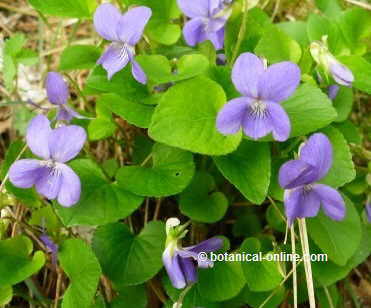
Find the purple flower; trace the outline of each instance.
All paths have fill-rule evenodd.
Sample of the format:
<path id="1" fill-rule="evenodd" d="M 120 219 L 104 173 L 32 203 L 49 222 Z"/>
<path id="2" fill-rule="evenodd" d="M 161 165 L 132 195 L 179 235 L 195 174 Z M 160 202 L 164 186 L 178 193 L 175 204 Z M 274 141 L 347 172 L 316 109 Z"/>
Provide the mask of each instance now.
<path id="1" fill-rule="evenodd" d="M 345 205 L 342 197 L 337 190 L 326 185 L 315 183 L 324 177 L 328 172 L 332 164 L 333 153 L 332 152 L 332 146 L 328 138 L 323 133 L 316 133 L 311 136 L 304 145 L 301 146 L 298 160 L 291 160 L 282 165 L 279 171 L 279 183 L 285 189 L 284 198 L 285 211 L 288 218 L 288 223 L 291 225 L 295 218 L 313 217 L 317 215 L 321 204 L 326 215 L 335 220 L 340 220 L 344 218 L 345 214 Z"/>
<path id="2" fill-rule="evenodd" d="M 58 250 L 59 248 L 57 244 L 55 244 L 51 238 L 45 234 L 44 234 L 40 236 L 40 240 L 43 242 L 47 249 L 51 254 L 52 258 L 52 262 L 55 266 L 57 262 L 57 256 Z"/>
<path id="3" fill-rule="evenodd" d="M 173 286 L 178 289 L 182 289 L 188 285 L 197 281 L 197 267 L 204 268 L 208 268 L 213 266 L 213 262 L 206 258 L 199 255 L 201 252 L 208 253 L 220 249 L 222 246 L 222 240 L 219 238 L 212 238 L 202 242 L 197 245 L 188 247 L 181 247 L 180 240 L 184 237 L 187 232 L 185 229 L 187 225 L 180 225 L 180 221 L 176 218 L 171 218 L 167 220 L 166 225 L 167 237 L 166 246 L 162 257 L 164 265 Z"/>
<path id="4" fill-rule="evenodd" d="M 83 128 L 74 125 L 62 126 L 55 129 L 51 129 L 49 120 L 43 115 L 39 115 L 32 119 L 27 129 L 26 140 L 28 146 L 35 155 L 41 157 L 43 160 L 33 159 L 24 159 L 14 162 L 9 169 L 9 179 L 16 187 L 25 188 L 31 188 L 33 185 L 40 194 L 51 200 L 56 199 L 63 206 L 68 207 L 73 205 L 79 201 L 81 189 L 80 179 L 70 167 L 65 164 L 76 156 L 81 150 L 86 139 L 86 134 Z"/>
<path id="5" fill-rule="evenodd" d="M 123 15 L 120 12 L 114 5 L 108 3 L 104 3 L 97 8 L 94 17 L 94 25 L 97 32 L 105 39 L 112 42 L 108 48 L 98 60 L 97 63 L 101 64 L 108 74 L 108 79 L 111 79 L 113 75 L 123 69 L 128 63 L 130 60 L 132 67 L 132 76 L 139 82 L 145 84 L 147 80 L 147 78 L 144 72 L 134 58 L 135 52 L 135 46 L 141 38 L 146 24 L 150 18 L 152 13 L 150 8 L 143 6 L 136 7 L 129 10 Z"/>
<path id="6" fill-rule="evenodd" d="M 337 85 L 335 84 L 328 87 L 328 97 L 332 100 L 334 100 L 338 94 L 338 93 L 340 89 L 341 88 Z"/>
<path id="7" fill-rule="evenodd" d="M 334 80 L 340 85 L 346 86 L 347 87 L 351 87 L 354 80 L 354 77 L 352 71 L 346 67 L 346 66 L 341 63 L 334 57 L 330 57 L 328 65 L 329 71 Z"/>
<path id="8" fill-rule="evenodd" d="M 368 201 L 365 208 L 366 209 L 366 213 L 368 221 L 371 223 L 371 200 L 368 200 Z"/>
<path id="9" fill-rule="evenodd" d="M 211 40 L 216 50 L 223 48 L 224 42 L 224 26 L 231 13 L 231 10 L 229 4 L 232 1 L 212 0 L 177 0 L 178 5 L 182 12 L 191 19 L 184 25 L 183 32 L 184 38 L 188 45 L 193 46 L 206 40 Z"/>
<path id="10" fill-rule="evenodd" d="M 67 107 L 67 102 L 70 95 L 67 83 L 65 82 L 63 78 L 59 73 L 55 72 L 48 72 L 46 80 L 46 89 L 48 98 L 50 102 L 58 107 L 58 111 L 56 119 L 62 121 L 71 121 L 74 117 L 82 119 L 82 118 L 86 118 L 78 113 L 68 106 Z"/>
<path id="11" fill-rule="evenodd" d="M 241 127 L 246 135 L 254 139 L 258 139 L 272 132 L 274 139 L 279 141 L 283 141 L 287 140 L 290 134 L 291 127 L 289 117 L 279 103 L 290 97 L 299 85 L 301 74 L 299 67 L 295 64 L 291 62 L 282 62 L 274 64 L 266 68 L 262 60 L 252 53 L 244 53 L 239 56 L 234 65 L 232 72 L 232 80 L 236 88 L 243 96 L 239 98 L 233 99 L 223 106 L 216 119 L 216 125 L 219 132 L 225 135 L 234 134 L 238 132 Z"/>

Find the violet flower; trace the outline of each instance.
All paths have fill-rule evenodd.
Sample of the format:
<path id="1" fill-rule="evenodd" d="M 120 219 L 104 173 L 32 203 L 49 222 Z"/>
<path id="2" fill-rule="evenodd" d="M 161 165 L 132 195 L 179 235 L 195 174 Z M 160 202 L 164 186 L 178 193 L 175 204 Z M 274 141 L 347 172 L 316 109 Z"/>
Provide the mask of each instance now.
<path id="1" fill-rule="evenodd" d="M 337 85 L 335 84 L 328 87 L 328 97 L 332 100 L 334 100 L 337 96 L 340 89 L 341 88 Z"/>
<path id="2" fill-rule="evenodd" d="M 141 38 L 145 27 L 151 16 L 152 12 L 150 8 L 143 6 L 132 8 L 122 15 L 118 9 L 113 5 L 108 3 L 104 3 L 97 8 L 94 17 L 94 25 L 97 32 L 105 39 L 112 42 L 108 48 L 98 60 L 96 64 L 101 64 L 108 74 L 108 79 L 111 79 L 113 75 L 121 70 L 130 62 L 132 67 L 132 75 L 137 81 L 144 84 L 148 81 L 144 72 L 134 58 L 135 52 L 135 46 Z"/>
<path id="3" fill-rule="evenodd" d="M 40 240 L 43 242 L 47 249 L 51 254 L 52 260 L 52 264 L 56 265 L 57 263 L 57 257 L 59 246 L 53 242 L 53 241 L 48 235 L 44 234 L 40 236 Z"/>
<path id="4" fill-rule="evenodd" d="M 177 0 L 178 6 L 187 17 L 192 18 L 184 25 L 183 32 L 184 38 L 188 45 L 193 46 L 206 40 L 210 40 L 214 46 L 216 50 L 222 49 L 224 44 L 225 24 L 231 13 L 230 2 L 232 1 L 212 0 Z"/>
<path id="5" fill-rule="evenodd" d="M 222 240 L 219 238 L 212 238 L 202 242 L 197 245 L 188 247 L 182 247 L 180 241 L 185 236 L 187 232 L 186 228 L 188 224 L 180 225 L 180 221 L 176 218 L 169 218 L 166 223 L 166 231 L 167 235 L 166 246 L 162 257 L 164 265 L 173 286 L 178 289 L 182 289 L 191 284 L 197 281 L 197 267 L 204 268 L 208 268 L 213 266 L 213 262 L 206 258 L 198 256 L 202 252 L 207 253 L 218 250 L 222 247 Z"/>
<path id="6" fill-rule="evenodd" d="M 342 197 L 337 190 L 327 185 L 316 183 L 324 177 L 328 172 L 332 164 L 333 157 L 332 146 L 327 136 L 321 133 L 314 133 L 300 149 L 299 158 L 295 160 L 291 160 L 282 165 L 279 171 L 279 183 L 285 189 L 284 196 L 285 213 L 288 218 L 288 223 L 291 225 L 295 218 L 313 217 L 317 215 L 321 204 L 325 214 L 335 220 L 342 220 L 345 215 L 345 205 Z"/>
<path id="7" fill-rule="evenodd" d="M 43 115 L 39 115 L 31 120 L 27 129 L 26 140 L 28 146 L 33 154 L 42 158 L 42 160 L 34 159 L 24 159 L 14 162 L 9 169 L 9 179 L 14 186 L 22 188 L 31 188 L 33 185 L 39 193 L 50 200 L 57 199 L 62 206 L 69 207 L 73 205 L 79 201 L 81 189 L 80 179 L 70 167 L 66 163 L 75 157 L 81 150 L 86 139 L 86 134 L 83 128 L 74 125 L 62 126 L 55 129 L 51 129 L 49 120 Z"/>
<path id="8" fill-rule="evenodd" d="M 216 121 L 216 125 L 219 132 L 225 135 L 234 134 L 238 132 L 241 127 L 246 135 L 254 139 L 258 139 L 272 132 L 274 139 L 278 141 L 283 141 L 287 140 L 290 134 L 291 128 L 289 117 L 281 106 L 280 103 L 292 95 L 300 83 L 301 72 L 299 67 L 295 64 L 291 62 L 282 62 L 271 65 L 267 69 L 262 60 L 252 53 L 243 53 L 238 58 L 233 66 L 232 75 L 232 80 L 236 88 L 244 96 L 230 100 L 219 112 Z"/>
<path id="9" fill-rule="evenodd" d="M 370 222 L 371 224 L 371 201 L 369 198 L 368 201 L 367 201 L 365 209 L 366 209 L 366 215 L 369 223 Z"/>
<path id="10" fill-rule="evenodd" d="M 70 95 L 67 83 L 65 82 L 63 78 L 59 73 L 55 72 L 48 72 L 46 80 L 46 89 L 48 98 L 50 102 L 58 107 L 58 111 L 56 119 L 62 121 L 70 121 L 74 118 L 78 118 L 81 119 L 86 118 L 78 113 L 68 106 L 67 107 L 67 102 Z"/>

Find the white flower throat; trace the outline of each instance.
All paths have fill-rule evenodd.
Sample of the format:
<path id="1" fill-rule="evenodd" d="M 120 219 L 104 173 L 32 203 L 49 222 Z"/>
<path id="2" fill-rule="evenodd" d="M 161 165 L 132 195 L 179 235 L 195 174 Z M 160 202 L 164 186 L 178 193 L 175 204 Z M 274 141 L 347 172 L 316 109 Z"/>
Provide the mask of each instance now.
<path id="1" fill-rule="evenodd" d="M 119 50 L 119 59 L 122 61 L 129 61 L 131 56 L 135 55 L 135 48 L 132 46 L 126 43 L 118 42 L 114 42 L 113 45 L 114 48 L 118 50 Z"/>
<path id="2" fill-rule="evenodd" d="M 265 117 L 267 110 L 267 106 L 265 102 L 260 100 L 255 100 L 251 105 L 251 113 L 254 117 L 261 118 Z"/>

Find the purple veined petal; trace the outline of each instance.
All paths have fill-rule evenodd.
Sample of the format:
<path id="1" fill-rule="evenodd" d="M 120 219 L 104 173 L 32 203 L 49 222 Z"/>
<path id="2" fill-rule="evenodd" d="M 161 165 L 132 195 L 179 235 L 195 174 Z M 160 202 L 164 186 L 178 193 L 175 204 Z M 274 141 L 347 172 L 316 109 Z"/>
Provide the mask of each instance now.
<path id="1" fill-rule="evenodd" d="M 274 139 L 281 142 L 286 141 L 289 137 L 291 129 L 291 125 L 290 120 L 286 112 L 282 106 L 280 104 L 276 103 L 266 102 L 271 122 L 272 128 L 272 134 Z"/>
<path id="2" fill-rule="evenodd" d="M 291 96 L 299 85 L 301 77 L 301 72 L 299 67 L 295 63 L 289 62 L 281 62 L 269 66 L 267 70 L 262 74 L 258 84 L 258 93 L 259 97 L 265 100 L 272 101 L 278 103 L 285 100 Z"/>
<path id="3" fill-rule="evenodd" d="M 81 150 L 83 146 L 87 136 L 85 131 L 82 127 L 74 125 L 68 125 L 59 127 L 53 130 L 49 137 L 49 147 L 51 156 L 55 161 L 60 163 L 64 163 L 74 158 Z"/>
<path id="4" fill-rule="evenodd" d="M 130 59 L 131 55 L 130 54 L 130 50 L 124 44 L 116 43 L 112 43 L 98 60 L 96 64 L 101 64 L 108 74 L 108 79 L 110 80 L 114 74 L 118 72 L 124 68 L 128 63 Z"/>
<path id="5" fill-rule="evenodd" d="M 215 251 L 220 249 L 223 245 L 223 241 L 222 239 L 217 237 L 213 237 L 200 243 L 196 245 L 185 248 L 183 249 L 198 253 L 202 252 L 206 252 L 206 253 Z"/>
<path id="6" fill-rule="evenodd" d="M 316 194 L 311 190 L 307 189 L 303 186 L 290 190 L 285 190 L 284 199 L 285 213 L 288 219 L 288 224 L 291 225 L 293 221 L 297 218 L 313 217 L 317 215 L 320 207 L 320 201 Z"/>
<path id="7" fill-rule="evenodd" d="M 57 168 L 61 171 L 62 177 L 62 181 L 58 195 L 58 199 L 59 204 L 65 207 L 69 207 L 75 204 L 80 200 L 81 188 L 81 184 L 80 179 L 74 171 L 68 166 L 64 164 L 57 164 Z"/>
<path id="8" fill-rule="evenodd" d="M 223 17 L 218 17 L 220 18 L 213 18 L 209 19 L 209 21 L 207 25 L 207 31 L 211 33 L 212 32 L 217 32 L 220 30 L 224 29 L 225 23 L 226 25 L 227 18 Z M 223 40 L 224 38 L 224 30 L 223 32 Z"/>
<path id="9" fill-rule="evenodd" d="M 370 222 L 371 224 L 371 203 L 368 202 L 366 205 L 365 210 L 366 208 L 366 215 L 369 223 Z"/>
<path id="10" fill-rule="evenodd" d="M 247 111 L 242 121 L 242 125 L 244 133 L 248 136 L 255 140 L 265 136 L 272 131 L 272 125 L 269 113 L 268 113 L 266 105 L 264 102 L 252 101 L 254 102 L 250 103 Z"/>
<path id="11" fill-rule="evenodd" d="M 31 188 L 36 182 L 42 173 L 43 166 L 41 166 L 41 161 L 34 159 L 23 159 L 14 162 L 11 166 L 9 170 L 9 179 L 12 184 L 17 187 L 22 188 Z"/>
<path id="12" fill-rule="evenodd" d="M 332 164 L 333 156 L 332 146 L 327 136 L 321 133 L 315 133 L 309 138 L 301 148 L 299 154 L 300 160 L 304 161 L 313 166 L 317 168 L 318 176 L 314 181 L 317 181 L 324 177 L 328 172 Z"/>
<path id="13" fill-rule="evenodd" d="M 351 87 L 354 80 L 354 77 L 352 71 L 350 70 L 345 66 L 336 60 L 333 60 L 329 67 L 330 72 L 334 80 L 339 84 L 344 86 Z"/>
<path id="14" fill-rule="evenodd" d="M 207 36 L 214 46 L 215 49 L 218 50 L 222 49 L 224 45 L 224 36 L 225 34 L 224 27 L 216 32 L 208 32 Z"/>
<path id="15" fill-rule="evenodd" d="M 221 134 L 226 135 L 233 134 L 237 133 L 240 129 L 242 125 L 242 121 L 248 108 L 249 104 L 251 100 L 246 97 L 239 98 L 233 99 L 225 104 L 219 112 L 216 119 L 216 125 L 217 129 Z"/>
<path id="16" fill-rule="evenodd" d="M 340 89 L 341 88 L 337 85 L 336 84 L 329 86 L 328 91 L 328 97 L 332 100 L 334 100 L 336 97 Z"/>
<path id="17" fill-rule="evenodd" d="M 262 60 L 255 55 L 251 53 L 242 53 L 237 59 L 233 67 L 232 74 L 232 80 L 236 88 L 241 94 L 255 98 L 259 97 L 258 96 L 258 82 L 260 78 L 264 71 L 264 65 Z"/>
<path id="18" fill-rule="evenodd" d="M 187 285 L 193 283 L 197 281 L 197 269 L 195 263 L 195 261 L 191 258 L 179 258 L 180 266 L 184 274 Z"/>
<path id="19" fill-rule="evenodd" d="M 310 184 L 314 182 L 318 176 L 316 168 L 309 164 L 301 160 L 290 160 L 282 165 L 279 171 L 279 176 L 278 174 L 279 182 L 280 186 L 285 189 L 292 189 L 301 186 Z"/>
<path id="20" fill-rule="evenodd" d="M 322 184 L 316 184 L 313 186 L 313 190 L 317 195 L 321 202 L 323 210 L 324 210 L 325 214 L 334 220 L 342 220 L 345 216 L 345 204 L 343 199 L 339 192 L 335 189 L 329 186 Z"/>
<path id="21" fill-rule="evenodd" d="M 38 193 L 39 193 L 45 197 L 50 200 L 55 200 L 59 192 L 61 186 L 62 180 L 61 172 L 54 166 L 50 167 L 45 167 L 41 169 L 40 176 L 37 180 L 35 184 L 36 189 Z"/>
<path id="22" fill-rule="evenodd" d="M 187 44 L 191 46 L 195 46 L 195 45 L 204 41 L 207 39 L 207 34 L 205 30 L 205 24 L 203 19 L 199 18 L 194 18 L 186 23 L 184 26 L 183 31 L 184 38 Z"/>
<path id="23" fill-rule="evenodd" d="M 132 46 L 136 45 L 141 38 L 143 34 L 144 29 L 150 18 L 152 14 L 152 12 L 150 8 L 144 6 L 140 6 L 128 10 L 125 14 L 121 16 L 118 24 L 116 30 L 117 35 L 120 41 L 128 44 Z"/>
<path id="24" fill-rule="evenodd" d="M 56 118 L 59 121 L 65 121 L 70 122 L 73 118 L 82 119 L 91 119 L 91 118 L 83 116 L 68 106 L 67 105 L 63 105 L 59 107 Z"/>
<path id="25" fill-rule="evenodd" d="M 109 3 L 104 3 L 99 6 L 96 10 L 94 16 L 94 22 L 95 30 L 105 39 L 111 41 L 117 41 L 118 37 L 116 31 L 120 20 L 121 14 L 119 10 L 113 5 Z"/>
<path id="26" fill-rule="evenodd" d="M 67 83 L 64 81 L 63 76 L 56 72 L 50 72 L 47 74 L 46 83 L 46 89 L 48 98 L 51 103 L 57 105 L 61 105 L 67 103 L 67 101 L 69 97 L 69 91 Z"/>
<path id="27" fill-rule="evenodd" d="M 186 285 L 186 280 L 180 266 L 180 256 L 176 253 L 172 256 L 169 248 L 166 248 L 163 254 L 162 259 L 167 273 L 173 286 L 178 289 L 183 289 Z"/>
<path id="28" fill-rule="evenodd" d="M 58 249 L 59 249 L 58 245 L 54 243 L 50 237 L 44 234 L 40 236 L 40 239 L 44 244 L 47 248 L 50 253 L 51 251 L 52 257 L 52 263 L 55 264 L 57 263 L 57 257 Z"/>
<path id="29" fill-rule="evenodd" d="M 147 83 L 147 77 L 145 73 L 137 61 L 133 58 L 131 60 L 131 64 L 132 74 L 135 80 L 136 80 L 140 83 L 145 84 Z"/>
<path id="30" fill-rule="evenodd" d="M 177 0 L 177 3 L 181 11 L 187 16 L 191 18 L 202 17 L 208 17 L 209 15 L 209 4 L 210 0 L 199 0 L 195 1 L 187 0 Z"/>
<path id="31" fill-rule="evenodd" d="M 26 138 L 27 144 L 31 151 L 36 155 L 45 159 L 49 159 L 50 157 L 48 142 L 49 135 L 50 135 L 52 130 L 50 126 L 50 121 L 45 116 L 40 114 L 33 118 L 30 122 L 27 129 Z"/>
<path id="32" fill-rule="evenodd" d="M 210 260 L 204 257 L 205 256 L 199 257 L 199 253 L 197 253 L 193 251 L 185 249 L 182 249 L 178 251 L 179 256 L 183 258 L 191 258 L 197 261 L 197 266 L 201 268 L 208 268 L 213 267 L 214 263 Z"/>

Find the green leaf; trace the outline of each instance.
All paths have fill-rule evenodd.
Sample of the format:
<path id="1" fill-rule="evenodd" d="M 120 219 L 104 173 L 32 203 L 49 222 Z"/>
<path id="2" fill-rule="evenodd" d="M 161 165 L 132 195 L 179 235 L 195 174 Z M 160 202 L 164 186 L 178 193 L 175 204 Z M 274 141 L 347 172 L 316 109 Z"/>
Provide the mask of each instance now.
<path id="1" fill-rule="evenodd" d="M 146 225 L 139 235 L 132 234 L 126 225 L 119 223 L 109 224 L 98 228 L 94 234 L 93 243 L 93 248 L 99 260 L 105 275 L 118 287 L 141 284 L 154 276 L 162 268 L 162 261 L 161 257 L 165 244 L 165 227 L 163 223 L 158 221 L 152 221 Z"/>
<path id="2" fill-rule="evenodd" d="M 26 38 L 24 34 L 22 33 L 17 33 L 15 34 L 7 40 L 5 42 L 4 46 L 4 50 L 3 50 L 5 54 L 9 55 L 14 58 L 22 51 L 23 47 L 26 43 Z"/>
<path id="3" fill-rule="evenodd" d="M 9 285 L 2 285 L 4 286 L 0 286 L 0 306 L 4 306 L 8 304 L 12 299 L 13 295 L 13 290 L 11 286 Z"/>
<path id="4" fill-rule="evenodd" d="M 113 135 L 116 129 L 116 125 L 114 121 L 103 118 L 96 118 L 98 119 L 94 119 L 89 123 L 88 130 L 89 140 L 93 140 L 91 141 L 103 139 Z"/>
<path id="5" fill-rule="evenodd" d="M 16 61 L 19 63 L 30 66 L 36 64 L 38 61 L 38 54 L 34 51 L 30 49 L 26 49 L 24 48 L 17 54 Z"/>
<path id="6" fill-rule="evenodd" d="M 229 153 L 236 149 L 241 139 L 241 133 L 231 136 L 224 136 L 217 131 L 216 126 L 216 119 L 217 113 L 225 102 L 225 94 L 222 88 L 216 83 L 204 77 L 196 77 L 196 78 L 177 84 L 168 90 L 163 96 L 153 115 L 149 130 L 149 135 L 155 140 L 173 146 L 194 152 L 209 155 L 220 155 Z"/>
<path id="7" fill-rule="evenodd" d="M 0 241 L 0 286 L 17 284 L 39 271 L 45 262 L 45 257 L 43 251 L 37 251 L 31 256 L 33 249 L 33 245 L 31 240 L 25 236 L 17 236 L 12 238 Z"/>
<path id="8" fill-rule="evenodd" d="M 51 205 L 47 204 L 49 205 L 44 206 L 33 211 L 32 212 L 30 220 L 27 222 L 31 225 L 37 226 L 41 226 L 50 232 L 53 232 L 58 230 L 61 226 L 61 224 L 59 220 L 51 206 Z"/>
<path id="9" fill-rule="evenodd" d="M 355 252 L 359 245 L 362 232 L 360 218 L 351 201 L 343 195 L 346 205 L 346 215 L 343 221 L 335 221 L 328 217 L 321 210 L 317 217 L 307 219 L 308 225 L 308 234 L 323 252 L 327 254 L 330 260 L 339 265 L 345 265 L 346 263 Z"/>
<path id="10" fill-rule="evenodd" d="M 11 56 L 7 54 L 3 54 L 3 75 L 5 87 L 10 91 L 12 91 L 14 86 L 14 80 L 16 76 L 17 72 L 17 68 L 15 62 Z"/>
<path id="11" fill-rule="evenodd" d="M 369 94 L 371 94 L 371 63 L 366 60 L 362 57 L 358 56 L 344 56 L 339 58 L 341 62 L 347 66 L 353 73 L 355 78 L 353 85 L 356 88 Z"/>
<path id="12" fill-rule="evenodd" d="M 291 21 L 287 22 L 282 22 L 276 25 L 282 30 L 289 36 L 296 41 L 302 46 L 304 47 L 308 45 L 309 45 L 309 40 L 307 34 L 307 23 L 302 21 Z"/>
<path id="13" fill-rule="evenodd" d="M 335 108 L 337 112 L 338 116 L 335 121 L 336 122 L 340 122 L 345 121 L 348 117 L 352 109 L 353 101 L 353 92 L 351 88 L 345 87 L 340 87 L 339 91 L 337 95 L 333 101 L 333 105 Z"/>
<path id="14" fill-rule="evenodd" d="M 329 138 L 333 148 L 333 163 L 331 168 L 325 178 L 321 180 L 321 182 L 334 187 L 338 187 L 342 186 L 347 183 L 352 181 L 356 175 L 355 168 L 352 159 L 352 155 L 349 147 L 344 137 L 339 130 L 331 126 L 329 126 L 321 131 Z"/>
<path id="15" fill-rule="evenodd" d="M 162 44 L 167 45 L 171 45 L 177 42 L 181 35 L 181 29 L 178 25 L 172 24 L 168 24 L 168 23 L 161 20 L 157 20 L 153 19 L 149 22 L 147 29 L 147 32 L 150 38 Z"/>
<path id="16" fill-rule="evenodd" d="M 236 151 L 225 156 L 218 156 L 213 158 L 219 170 L 247 199 L 256 204 L 260 204 L 264 201 L 267 194 L 270 181 L 271 163 L 271 157 L 269 144 L 265 143 L 260 143 L 244 140 L 240 145 Z"/>
<path id="17" fill-rule="evenodd" d="M 29 3 L 37 10 L 44 14 L 55 16 L 65 17 L 86 18 L 90 18 L 97 4 L 95 0 L 29 0 Z"/>
<path id="18" fill-rule="evenodd" d="M 285 288 L 281 286 L 274 290 L 269 292 L 254 292 L 250 291 L 248 287 L 245 287 L 242 294 L 243 297 L 245 302 L 250 306 L 254 308 L 259 308 L 268 297 L 274 292 L 275 292 L 268 302 L 265 303 L 264 307 L 267 308 L 275 308 L 280 307 L 280 304 L 284 301 L 286 292 L 285 293 Z"/>
<path id="19" fill-rule="evenodd" d="M 128 216 L 139 207 L 142 202 L 142 198 L 133 194 L 113 183 L 108 182 L 102 171 L 97 164 L 90 160 L 86 159 L 77 159 L 70 163 L 71 168 L 79 175 L 82 185 L 82 193 L 80 201 L 71 208 L 66 208 L 59 206 L 56 207 L 58 213 L 65 225 L 69 226 L 78 225 L 100 225 L 119 220 Z"/>
<path id="20" fill-rule="evenodd" d="M 146 73 L 148 78 L 152 81 L 157 84 L 172 82 L 188 79 L 206 72 L 209 65 L 209 62 L 206 57 L 200 54 L 183 55 L 176 64 L 176 69 L 172 69 L 169 60 L 165 57 L 161 55 L 139 55 L 136 59 Z"/>
<path id="21" fill-rule="evenodd" d="M 336 123 L 334 127 L 335 127 L 341 132 L 348 143 L 353 143 L 359 145 L 362 143 L 362 136 L 358 127 L 353 124 L 354 123 L 349 120 L 347 120 L 341 123 Z"/>
<path id="22" fill-rule="evenodd" d="M 90 69 L 95 66 L 97 61 L 101 54 L 101 49 L 95 46 L 89 45 L 76 45 L 65 48 L 61 55 L 60 59 L 59 70 L 71 70 L 86 69 Z"/>
<path id="23" fill-rule="evenodd" d="M 282 105 L 286 111 L 290 119 L 292 128 L 290 137 L 305 135 L 316 130 L 326 126 L 332 122 L 337 116 L 336 110 L 332 106 L 331 102 L 327 96 L 318 87 L 308 84 L 302 84 L 288 100 L 282 103 Z M 308 115 L 310 115 L 310 121 L 308 121 Z"/>
<path id="24" fill-rule="evenodd" d="M 85 308 L 89 308 L 94 298 L 98 285 L 99 280 L 101 273 L 101 269 L 97 259 L 90 247 L 85 242 L 80 239 L 67 239 L 61 246 L 58 253 L 58 258 L 62 268 L 69 278 L 70 284 L 63 297 L 62 308 L 72 308 L 76 307 Z"/>
<path id="25" fill-rule="evenodd" d="M 222 219 L 226 212 L 228 207 L 228 201 L 225 195 L 221 192 L 216 191 L 216 186 L 213 177 L 209 174 L 205 172 L 197 172 L 193 178 L 191 183 L 180 195 L 179 203 L 181 212 L 193 220 L 206 223 L 212 223 Z"/>
<path id="26" fill-rule="evenodd" d="M 279 28 L 273 25 L 269 25 L 271 26 L 267 26 L 264 34 L 255 49 L 255 53 L 260 56 L 267 58 L 270 63 L 275 63 L 288 60 L 297 63 L 299 62 L 302 53 L 300 45 L 283 31 Z"/>
<path id="27" fill-rule="evenodd" d="M 159 144 L 154 144 L 152 151 L 152 167 L 138 166 L 126 166 L 119 169 L 117 176 L 118 184 L 125 189 L 141 196 L 162 197 L 176 194 L 184 190 L 191 180 L 193 176 L 195 167 L 193 161 L 193 157 L 191 153 L 178 149 Z"/>
<path id="28" fill-rule="evenodd" d="M 197 286 L 198 290 L 202 297 L 208 300 L 213 302 L 217 302 L 227 300 L 232 298 L 236 296 L 242 289 L 245 285 L 246 282 L 243 274 L 240 262 L 221 262 L 217 261 L 212 268 L 204 269 L 199 269 L 199 280 Z"/>
<path id="29" fill-rule="evenodd" d="M 124 96 L 120 96 L 116 94 L 104 94 L 99 98 L 98 102 L 103 105 L 109 110 L 114 113 L 118 115 L 130 123 L 139 127 L 146 128 L 148 127 L 151 120 L 152 115 L 154 111 L 154 107 L 153 106 L 138 102 L 128 99 Z"/>
<path id="30" fill-rule="evenodd" d="M 135 286 L 125 287 L 120 289 L 118 297 L 114 298 L 110 305 L 110 308 L 146 308 L 147 306 L 147 301 L 148 303 L 145 285 L 137 285 L 139 286 Z"/>
<path id="31" fill-rule="evenodd" d="M 331 17 L 337 17 L 342 12 L 341 7 L 339 4 L 338 0 L 315 0 L 316 5 L 326 16 Z"/>
<path id="32" fill-rule="evenodd" d="M 242 269 L 246 279 L 248 287 L 252 291 L 259 292 L 268 291 L 278 287 L 281 282 L 283 278 L 279 268 L 279 263 L 275 261 L 269 261 L 263 259 L 263 261 L 253 261 L 242 262 Z M 251 254 L 250 258 L 253 258 L 253 255 L 258 255 L 261 251 L 261 246 L 260 241 L 256 238 L 246 238 L 240 247 L 240 251 L 247 254 Z M 269 254 L 265 255 L 262 255 L 262 259 Z"/>

